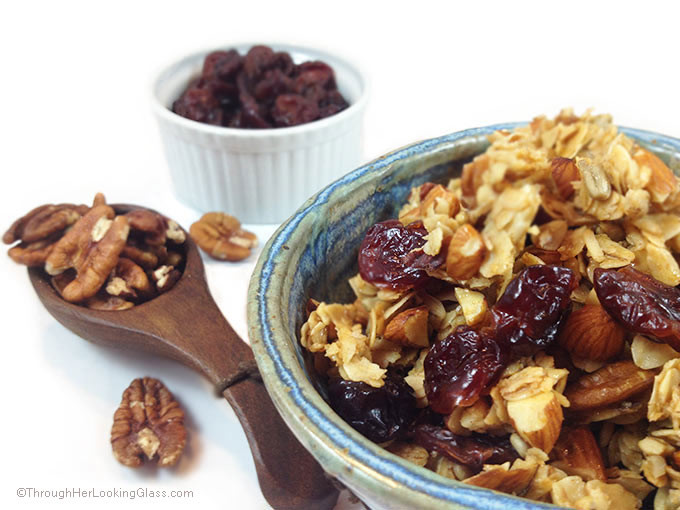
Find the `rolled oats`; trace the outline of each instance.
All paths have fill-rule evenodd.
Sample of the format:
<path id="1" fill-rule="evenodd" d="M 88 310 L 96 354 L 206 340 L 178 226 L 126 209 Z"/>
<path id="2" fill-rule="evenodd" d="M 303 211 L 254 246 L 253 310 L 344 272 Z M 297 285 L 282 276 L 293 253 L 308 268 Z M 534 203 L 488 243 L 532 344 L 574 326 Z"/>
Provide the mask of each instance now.
<path id="1" fill-rule="evenodd" d="M 527 126 L 491 133 L 487 150 L 463 166 L 462 175 L 444 184 L 426 183 L 412 189 L 398 216 L 404 226 L 419 220 L 427 232 L 419 252 L 437 261 L 424 269 L 430 279 L 426 285 L 395 290 L 365 281 L 359 274 L 349 280 L 357 300 L 349 305 L 319 304 L 301 328 L 302 346 L 328 361 L 331 367 L 321 364 L 323 373 L 380 387 L 387 370 L 398 370 L 415 397 L 417 407 L 428 407 L 425 361 L 432 344 L 446 339 L 460 327 L 481 331 L 496 319 L 490 311 L 516 273 L 534 265 L 560 265 L 573 271 L 577 285 L 570 296 L 576 316 L 586 316 L 585 308 L 602 310 L 592 326 L 570 329 L 573 336 L 544 352 L 513 350 L 511 360 L 477 399 L 455 407 L 444 417 L 445 433 L 464 439 L 504 437 L 520 458 L 507 463 L 467 466 L 437 451 L 426 454 L 408 439 L 390 444 L 389 449 L 448 478 L 577 509 L 637 509 L 651 491 L 657 491 L 655 510 L 679 509 L 680 479 L 680 354 L 667 345 L 627 330 L 614 320 L 610 329 L 601 326 L 610 313 L 602 307 L 593 283 L 597 271 L 631 266 L 670 286 L 680 286 L 680 188 L 677 177 L 666 163 L 617 129 L 610 116 L 564 110 L 555 118 L 538 117 Z M 579 434 L 586 447 L 575 454 L 568 441 Z"/>

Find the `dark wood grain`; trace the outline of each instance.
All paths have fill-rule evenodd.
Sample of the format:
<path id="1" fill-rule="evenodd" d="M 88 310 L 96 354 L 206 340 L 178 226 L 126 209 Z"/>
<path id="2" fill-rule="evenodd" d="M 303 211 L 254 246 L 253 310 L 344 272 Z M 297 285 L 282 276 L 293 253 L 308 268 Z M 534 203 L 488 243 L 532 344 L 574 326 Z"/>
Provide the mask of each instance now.
<path id="1" fill-rule="evenodd" d="M 215 385 L 216 392 L 224 394 L 240 421 L 248 439 L 263 495 L 275 510 L 332 509 L 339 494 L 330 483 L 323 470 L 292 434 L 278 414 L 261 381 L 250 377 L 240 378 L 244 365 L 255 365 L 251 348 L 240 339 L 220 312 L 209 292 L 200 253 L 188 235 L 186 244 L 186 264 L 182 277 L 170 291 L 131 309 L 122 311 L 99 311 L 68 303 L 57 294 L 43 269 L 29 268 L 29 276 L 35 290 L 44 306 L 59 322 L 82 338 L 98 344 L 145 351 L 174 359 L 200 371 Z M 115 205 L 119 213 L 136 207 L 128 205 Z M 241 380 L 225 389 L 233 379 Z"/>

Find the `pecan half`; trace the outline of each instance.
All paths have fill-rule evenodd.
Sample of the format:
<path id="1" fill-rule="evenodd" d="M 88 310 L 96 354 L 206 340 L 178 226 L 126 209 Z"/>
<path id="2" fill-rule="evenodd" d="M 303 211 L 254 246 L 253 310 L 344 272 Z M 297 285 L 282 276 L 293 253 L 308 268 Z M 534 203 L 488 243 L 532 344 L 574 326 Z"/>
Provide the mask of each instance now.
<path id="1" fill-rule="evenodd" d="M 38 267 L 44 264 L 56 243 L 66 230 L 85 214 L 89 208 L 83 205 L 65 204 L 47 204 L 36 208 L 14 222 L 3 236 L 3 242 L 10 244 L 20 240 L 20 244 L 9 249 L 8 255 L 17 263 L 33 267 Z"/>
<path id="2" fill-rule="evenodd" d="M 165 244 L 166 239 L 167 224 L 164 217 L 157 213 L 146 209 L 135 209 L 125 214 L 133 234 L 141 235 L 145 243 L 152 246 Z"/>
<path id="3" fill-rule="evenodd" d="M 25 265 L 29 267 L 39 267 L 44 265 L 59 237 L 59 235 L 30 243 L 23 242 L 13 247 L 8 250 L 8 255 L 14 262 Z"/>
<path id="4" fill-rule="evenodd" d="M 177 270 L 172 266 L 164 265 L 156 269 L 152 274 L 152 278 L 156 285 L 156 288 L 159 293 L 165 293 L 171 289 L 181 277 L 181 272 Z"/>
<path id="5" fill-rule="evenodd" d="M 90 309 L 102 311 L 119 311 L 126 310 L 133 307 L 134 303 L 117 296 L 111 296 L 101 292 L 85 301 L 85 306 Z"/>
<path id="6" fill-rule="evenodd" d="M 20 239 L 23 243 L 32 243 L 49 237 L 62 232 L 68 227 L 73 224 L 90 209 L 86 205 L 63 204 L 47 204 L 39 207 L 32 210 L 24 216 L 15 221 L 5 233 L 2 239 L 5 244 L 11 244 Z"/>
<path id="7" fill-rule="evenodd" d="M 241 224 L 236 218 L 220 212 L 211 212 L 203 215 L 200 220 L 190 226 L 190 235 L 203 251 L 212 257 L 219 260 L 238 261 L 248 257 L 253 249 L 257 244 L 257 237 L 252 233 L 241 229 Z"/>
<path id="8" fill-rule="evenodd" d="M 567 387 L 565 394 L 570 403 L 571 411 L 587 410 L 607 407 L 627 399 L 652 387 L 655 375 L 654 371 L 640 369 L 631 361 L 620 361 L 606 366 L 590 374 L 586 374 Z"/>
<path id="9" fill-rule="evenodd" d="M 140 266 L 147 270 L 152 270 L 159 266 L 159 261 L 158 250 L 152 250 L 150 247 L 131 239 L 124 247 L 121 253 L 122 256 L 131 260 Z"/>
<path id="10" fill-rule="evenodd" d="M 77 274 L 76 278 L 63 289 L 62 297 L 72 302 L 81 302 L 95 295 L 103 285 L 111 272 L 117 265 L 120 253 L 125 245 L 129 231 L 127 220 L 124 216 L 114 217 L 114 210 L 105 204 L 93 208 L 74 225 L 55 245 L 46 262 L 45 269 L 50 275 L 56 275 L 73 267 Z"/>
<path id="11" fill-rule="evenodd" d="M 141 379 L 135 379 L 125 391 L 120 405 L 114 415 L 114 421 L 111 432 L 111 442 L 114 456 L 121 463 L 127 466 L 134 467 L 141 465 L 144 455 L 150 460 L 157 457 L 159 466 L 172 466 L 177 462 L 183 451 L 186 441 L 186 430 L 183 423 L 184 413 L 169 391 L 162 382 L 153 378 L 145 377 Z"/>
<path id="12" fill-rule="evenodd" d="M 118 296 L 126 299 L 130 298 L 135 299 L 139 297 L 150 297 L 153 293 L 153 288 L 144 270 L 132 260 L 122 257 L 121 256 L 106 286 L 106 292 L 113 296 Z"/>

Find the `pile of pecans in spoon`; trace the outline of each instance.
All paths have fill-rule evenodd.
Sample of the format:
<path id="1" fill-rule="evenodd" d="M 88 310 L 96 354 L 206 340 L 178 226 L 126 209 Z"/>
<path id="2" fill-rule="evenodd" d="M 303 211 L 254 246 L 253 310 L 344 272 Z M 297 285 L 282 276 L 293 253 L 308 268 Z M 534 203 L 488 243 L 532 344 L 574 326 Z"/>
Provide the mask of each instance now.
<path id="1" fill-rule="evenodd" d="M 10 244 L 18 243 L 9 249 L 8 254 L 15 262 L 32 267 L 42 267 L 51 278 L 53 286 L 65 300 L 98 310 L 125 310 L 167 291 L 181 278 L 184 261 L 183 244 L 187 236 L 176 222 L 148 209 L 135 209 L 119 214 L 107 204 L 104 195 L 99 193 L 95 198 L 92 206 L 69 204 L 48 204 L 36 208 L 17 220 L 3 236 L 3 242 Z"/>
<path id="2" fill-rule="evenodd" d="M 309 302 L 300 337 L 301 345 L 313 355 L 315 368 L 327 381 L 330 406 L 352 427 L 397 455 L 450 479 L 580 510 L 679 509 L 680 502 L 680 183 L 668 163 L 618 130 L 610 116 L 587 113 L 579 117 L 567 109 L 553 119 L 538 117 L 528 126 L 489 135 L 490 147 L 463 167 L 462 176 L 443 184 L 429 183 L 413 188 L 397 219 L 380 222 L 368 229 L 358 254 L 359 273 L 348 281 L 357 299 L 349 304 Z"/>

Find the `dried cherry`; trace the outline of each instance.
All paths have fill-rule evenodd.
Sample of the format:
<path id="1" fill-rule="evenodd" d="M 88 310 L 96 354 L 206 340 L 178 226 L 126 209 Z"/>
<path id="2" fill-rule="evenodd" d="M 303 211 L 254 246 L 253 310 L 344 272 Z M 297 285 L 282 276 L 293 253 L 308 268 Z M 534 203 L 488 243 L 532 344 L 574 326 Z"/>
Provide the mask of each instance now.
<path id="1" fill-rule="evenodd" d="M 518 456 L 511 444 L 508 437 L 498 437 L 483 435 L 459 436 L 444 428 L 426 424 L 416 427 L 414 441 L 429 451 L 434 451 L 448 457 L 457 462 L 478 470 L 485 464 L 499 464 L 515 460 Z"/>
<path id="2" fill-rule="evenodd" d="M 277 97 L 272 112 L 273 119 L 276 126 L 293 126 L 313 121 L 319 117 L 319 110 L 317 104 L 297 94 L 282 94 Z"/>
<path id="3" fill-rule="evenodd" d="M 680 351 L 680 289 L 669 286 L 644 273 L 637 270 L 629 265 L 618 270 L 598 268 L 594 272 L 594 287 L 600 303 L 609 314 L 631 331 L 646 335 L 659 342 L 666 343 L 675 349 Z"/>
<path id="4" fill-rule="evenodd" d="M 377 443 L 381 443 L 404 435 L 408 430 L 409 425 L 415 420 L 418 415 L 416 400 L 409 387 L 401 376 L 395 372 L 387 372 L 383 386 L 377 389 L 365 383 L 340 379 L 334 379 L 329 382 L 328 391 L 331 407 L 352 427 L 369 439 Z"/>
<path id="5" fill-rule="evenodd" d="M 279 69 L 273 69 L 266 72 L 263 77 L 254 88 L 253 95 L 257 100 L 271 102 L 275 100 L 277 96 L 284 94 L 290 89 L 291 79 L 287 76 Z"/>
<path id="6" fill-rule="evenodd" d="M 525 268 L 509 283 L 504 293 L 491 309 L 496 326 L 496 339 L 503 340 L 517 347 L 527 347 L 536 346 L 544 348 L 552 344 L 558 336 L 559 330 L 570 310 L 571 304 L 570 295 L 577 285 L 576 274 L 570 269 L 553 265 L 538 265 Z"/>
<path id="7" fill-rule="evenodd" d="M 424 386 L 430 407 L 438 413 L 449 414 L 458 406 L 472 406 L 484 391 L 495 383 L 510 360 L 510 349 L 508 345 L 495 341 L 493 328 L 474 329 L 466 326 L 461 326 L 441 341 L 436 342 L 427 355 L 424 362 L 425 380 Z"/>
<path id="8" fill-rule="evenodd" d="M 311 61 L 300 64 L 297 69 L 298 74 L 295 80 L 294 89 L 298 94 L 304 94 L 307 88 L 317 86 L 323 89 L 328 89 L 335 88 L 334 74 L 332 68 L 323 62 L 317 61 Z"/>
<path id="9" fill-rule="evenodd" d="M 276 61 L 275 53 L 270 47 L 262 45 L 257 45 L 250 48 L 243 60 L 243 63 L 245 74 L 250 81 L 255 81 L 260 77 L 262 73 L 275 65 Z"/>
<path id="10" fill-rule="evenodd" d="M 426 284 L 430 279 L 425 269 L 434 270 L 445 262 L 445 254 L 440 254 L 435 257 L 426 254 L 420 249 L 426 242 L 427 231 L 420 220 L 404 227 L 398 220 L 387 220 L 374 225 L 367 231 L 359 250 L 358 262 L 360 274 L 363 279 L 377 286 L 401 291 L 413 288 L 419 288 Z"/>
<path id="11" fill-rule="evenodd" d="M 446 338 L 435 343 L 426 357 L 424 366 L 425 376 L 425 388 L 430 406 L 439 413 L 449 414 L 456 406 L 472 406 L 487 389 L 494 384 L 513 355 L 527 354 L 539 347 L 544 348 L 550 346 L 557 337 L 560 327 L 569 312 L 571 304 L 570 295 L 577 283 L 575 273 L 569 269 L 558 266 L 540 265 L 525 268 L 509 284 L 504 293 L 491 309 L 492 323 L 476 329 L 467 326 L 459 327 Z"/>
<path id="12" fill-rule="evenodd" d="M 227 51 L 216 51 L 209 54 L 204 61 L 202 73 L 203 80 L 211 80 L 218 79 L 224 81 L 232 79 L 240 70 L 242 66 L 242 59 L 238 52 L 234 49 Z"/>
<path id="13" fill-rule="evenodd" d="M 286 76 L 292 76 L 295 71 L 296 67 L 293 61 L 291 56 L 286 52 L 276 52 L 273 57 L 272 62 L 272 68 L 281 70 Z"/>
<path id="14" fill-rule="evenodd" d="M 218 100 L 209 88 L 203 87 L 201 82 L 197 81 L 190 86 L 173 104 L 173 111 L 182 116 L 189 119 L 208 124 L 217 125 L 221 125 L 224 115 Z"/>
<path id="15" fill-rule="evenodd" d="M 209 124 L 243 128 L 266 128 L 292 126 L 327 117 L 346 109 L 349 105 L 337 89 L 333 69 L 325 63 L 318 61 L 306 62 L 296 65 L 287 52 L 274 52 L 270 47 L 259 45 L 251 48 L 243 58 L 236 50 L 212 52 L 205 57 L 200 78 L 194 80 L 173 104 L 172 111 L 189 119 Z"/>

